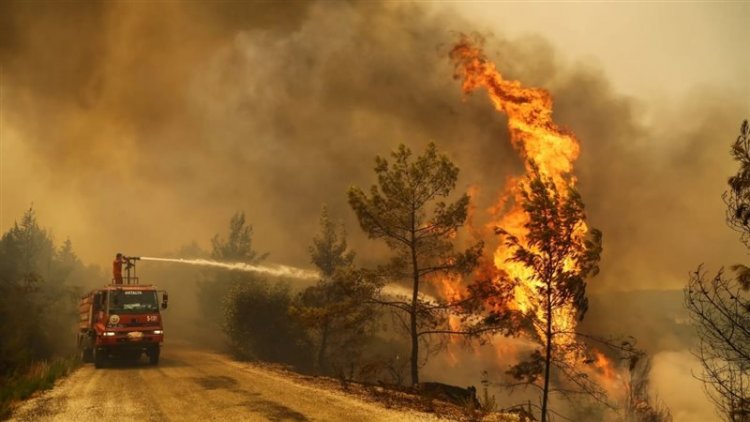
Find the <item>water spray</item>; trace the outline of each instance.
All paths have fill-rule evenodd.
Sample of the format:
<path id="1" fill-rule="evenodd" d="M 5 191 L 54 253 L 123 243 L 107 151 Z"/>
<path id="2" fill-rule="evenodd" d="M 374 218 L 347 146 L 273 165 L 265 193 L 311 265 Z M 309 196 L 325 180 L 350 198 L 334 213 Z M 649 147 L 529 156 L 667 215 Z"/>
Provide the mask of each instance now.
<path id="1" fill-rule="evenodd" d="M 152 261 L 178 263 L 201 266 L 216 267 L 225 269 L 259 273 L 273 276 L 297 278 L 298 279 L 315 279 L 319 278 L 319 274 L 315 271 L 302 269 L 300 268 L 282 265 L 259 265 L 244 263 L 231 263 L 205 259 L 162 258 L 156 257 L 140 257 L 141 260 L 148 261 Z"/>
<path id="2" fill-rule="evenodd" d="M 317 279 L 321 277 L 318 272 L 285 265 L 272 265 L 268 266 L 243 263 L 231 263 L 205 259 L 162 258 L 156 257 L 139 257 L 138 259 L 146 261 L 151 261 L 177 263 L 200 266 L 216 267 L 225 269 L 259 273 L 273 276 L 297 278 L 298 279 Z M 389 284 L 383 287 L 383 293 L 388 296 L 400 297 L 403 296 L 408 297 L 412 295 L 411 289 L 395 284 Z M 421 296 L 425 299 L 432 302 L 437 303 L 437 299 L 433 296 L 421 293 Z"/>

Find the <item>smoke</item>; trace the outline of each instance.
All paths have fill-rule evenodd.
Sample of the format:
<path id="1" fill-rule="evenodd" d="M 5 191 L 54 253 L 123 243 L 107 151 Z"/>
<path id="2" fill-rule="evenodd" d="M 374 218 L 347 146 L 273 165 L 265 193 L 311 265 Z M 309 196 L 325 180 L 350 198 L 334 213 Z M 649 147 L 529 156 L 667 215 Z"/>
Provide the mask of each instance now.
<path id="1" fill-rule="evenodd" d="M 705 396 L 702 385 L 695 380 L 694 375 L 700 372 L 700 363 L 695 356 L 685 351 L 660 352 L 654 356 L 651 374 L 653 394 L 670 406 L 675 421 L 688 422 L 695 422 L 717 420 L 718 416 L 709 398 Z"/>
<path id="2" fill-rule="evenodd" d="M 213 260 L 203 259 L 163 258 L 150 257 L 139 257 L 145 261 L 154 261 L 176 263 L 192 265 L 213 267 L 250 272 L 276 277 L 285 277 L 297 279 L 314 279 L 319 277 L 318 273 L 314 271 L 282 265 L 256 265 L 244 263 L 233 263 L 221 262 Z"/>
<path id="3" fill-rule="evenodd" d="M 357 2 L 88 2 L 0 2 L 0 61 L 2 65 L 2 169 L 0 227 L 6 229 L 32 202 L 42 223 L 69 238 L 84 261 L 107 264 L 117 249 L 158 256 L 194 241 L 205 245 L 235 211 L 244 210 L 254 229 L 254 244 L 277 260 L 300 268 L 308 264 L 307 246 L 316 230 L 320 205 L 326 202 L 332 215 L 344 219 L 360 264 L 382 262 L 385 248 L 361 234 L 344 194 L 351 184 L 366 187 L 374 183 L 372 159 L 404 143 L 417 151 L 432 140 L 461 167 L 458 191 L 476 186 L 477 225 L 482 225 L 481 212 L 495 203 L 508 174 L 518 174 L 522 166 L 509 145 L 505 119 L 494 111 L 482 93 L 463 99 L 447 55 L 457 32 L 486 31 L 452 12 L 419 4 Z M 591 225 L 605 233 L 601 274 L 590 283 L 590 292 L 681 288 L 689 271 L 703 261 L 711 268 L 745 258 L 734 233 L 725 228 L 721 194 L 734 167 L 727 150 L 748 110 L 738 87 L 733 94 L 711 87 L 700 87 L 681 98 L 664 98 L 661 104 L 645 104 L 614 91 L 606 76 L 593 62 L 571 62 L 539 37 L 508 39 L 499 32 L 488 37 L 486 50 L 506 77 L 549 89 L 553 93 L 555 121 L 575 132 L 583 145 L 576 171 Z M 657 326 L 647 335 L 659 338 Z M 593 320 L 592 330 L 603 328 Z M 616 301 L 626 308 L 628 299 Z"/>
<path id="4" fill-rule="evenodd" d="M 417 150 L 433 139 L 458 160 L 465 162 L 463 184 L 479 183 L 479 171 L 501 180 L 504 162 L 514 165 L 514 156 L 496 152 L 507 148 L 495 138 L 504 126 L 484 104 L 464 105 L 451 78 L 452 71 L 440 47 L 453 41 L 444 16 L 423 17 L 412 23 L 418 8 L 316 4 L 298 25 L 256 27 L 252 22 L 231 32 L 218 22 L 235 4 L 226 4 L 207 21 L 194 11 L 193 3 L 172 3 L 149 7 L 118 3 L 80 12 L 86 19 L 73 31 L 52 16 L 25 10 L 22 4 L 4 14 L 16 23 L 7 27 L 15 48 L 6 49 L 6 110 L 6 152 L 23 157 L 10 163 L 6 173 L 28 174 L 27 161 L 37 164 L 24 193 L 6 182 L 6 198 L 20 207 L 33 200 L 43 220 L 72 238 L 81 256 L 107 263 L 111 250 L 127 249 L 155 255 L 195 240 L 209 239 L 235 210 L 243 209 L 254 224 L 257 242 L 279 258 L 300 265 L 307 262 L 306 245 L 316 229 L 317 211 L 326 202 L 334 215 L 346 217 L 348 227 L 357 227 L 344 199 L 349 184 L 369 185 L 374 155 L 385 154 L 403 141 Z M 352 229 L 354 247 L 371 248 L 370 243 Z M 55 63 L 55 82 L 48 82 L 50 63 Z M 9 224 L 14 212 L 6 210 L 2 224 Z M 75 5 L 66 12 L 76 16 Z"/>
<path id="5" fill-rule="evenodd" d="M 373 158 L 404 142 L 416 150 L 434 140 L 462 169 L 459 189 L 477 186 L 475 201 L 480 212 L 494 203 L 506 175 L 517 173 L 521 166 L 508 144 L 505 123 L 480 95 L 462 98 L 446 55 L 457 31 L 472 31 L 473 25 L 458 16 L 413 5 L 304 3 L 279 7 L 270 4 L 170 2 L 150 5 L 128 2 L 31 6 L 25 3 L 4 2 L 1 52 L 4 68 L 4 182 L 3 227 L 33 201 L 43 221 L 70 238 L 83 258 L 108 263 L 110 251 L 125 249 L 157 255 L 191 242 L 209 239 L 235 210 L 245 210 L 255 226 L 256 242 L 279 259 L 299 265 L 307 263 L 306 246 L 316 229 L 316 212 L 324 202 L 353 229 L 357 224 L 344 199 L 349 184 L 371 185 Z M 728 256 L 741 258 L 730 246 L 734 236 L 724 229 L 720 194 L 732 165 L 723 146 L 731 140 L 742 109 L 715 92 L 708 99 L 702 91 L 680 103 L 702 105 L 701 110 L 678 106 L 679 121 L 662 120 L 646 126 L 638 102 L 614 93 L 603 74 L 590 64 L 567 66 L 544 40 L 536 38 L 509 40 L 498 35 L 488 39 L 488 51 L 507 77 L 550 88 L 555 98 L 555 119 L 576 132 L 583 143 L 577 170 L 592 224 L 606 234 L 602 273 L 592 289 L 676 288 L 682 285 L 683 275 L 700 262 L 719 264 Z M 372 249 L 372 243 L 350 228 L 353 246 L 360 250 Z M 359 254 L 364 261 L 377 261 L 379 254 Z"/>

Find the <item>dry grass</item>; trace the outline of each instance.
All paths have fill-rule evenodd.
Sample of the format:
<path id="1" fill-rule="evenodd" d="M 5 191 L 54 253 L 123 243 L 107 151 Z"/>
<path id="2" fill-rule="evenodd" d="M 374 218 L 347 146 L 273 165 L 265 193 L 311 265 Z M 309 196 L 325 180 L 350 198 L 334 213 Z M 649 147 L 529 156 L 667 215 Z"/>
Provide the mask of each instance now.
<path id="1" fill-rule="evenodd" d="M 0 419 L 5 419 L 9 417 L 14 404 L 29 397 L 33 394 L 38 391 L 52 388 L 57 380 L 67 375 L 79 365 L 79 360 L 76 358 L 59 358 L 49 361 L 41 361 L 33 364 L 25 370 L 7 377 L 0 378 Z"/>

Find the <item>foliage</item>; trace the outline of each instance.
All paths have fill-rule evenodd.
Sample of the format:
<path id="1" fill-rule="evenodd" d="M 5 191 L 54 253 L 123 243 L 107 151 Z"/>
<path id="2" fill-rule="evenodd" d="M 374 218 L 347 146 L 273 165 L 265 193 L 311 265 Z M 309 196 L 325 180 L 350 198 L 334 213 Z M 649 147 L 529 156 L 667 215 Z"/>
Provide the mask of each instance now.
<path id="1" fill-rule="evenodd" d="M 522 192 L 522 206 L 529 219 L 524 226 L 526 232 L 525 241 L 498 227 L 496 232 L 503 237 L 505 246 L 514 252 L 509 260 L 523 265 L 528 271 L 530 279 L 521 284 L 519 280 L 510 280 L 508 284 L 526 289 L 531 308 L 528 315 L 533 325 L 536 338 L 542 348 L 533 352 L 530 359 L 519 363 L 509 371 L 518 381 L 539 386 L 542 392 L 542 421 L 547 421 L 547 406 L 549 393 L 557 390 L 550 388 L 550 378 L 562 376 L 589 394 L 600 396 L 604 393 L 571 364 L 569 357 L 580 353 L 575 342 L 565 340 L 573 335 L 556 323 L 555 316 L 571 311 L 579 320 L 583 318 L 589 305 L 585 294 L 587 277 L 595 275 L 598 271 L 598 263 L 601 251 L 601 232 L 592 228 L 589 238 L 579 239 L 578 231 L 585 222 L 584 206 L 580 196 L 571 186 L 564 192 L 560 192 L 554 182 L 545 176 L 532 163 L 532 171 Z M 557 369 L 558 376 L 551 373 L 553 366 Z"/>
<path id="2" fill-rule="evenodd" d="M 217 234 L 211 239 L 212 247 L 211 258 L 218 260 L 235 261 L 249 263 L 256 263 L 264 259 L 268 254 L 259 255 L 252 247 L 252 226 L 246 224 L 245 214 L 241 212 L 236 212 L 230 220 L 228 237 L 224 239 Z"/>
<path id="3" fill-rule="evenodd" d="M 288 311 L 292 301 L 292 295 L 288 285 L 281 283 L 272 284 L 257 274 L 237 271 L 213 270 L 206 273 L 205 279 L 199 282 L 198 287 L 199 300 L 204 316 L 221 328 L 226 335 L 228 344 L 232 352 L 244 359 L 260 360 L 290 364 L 300 367 L 306 367 L 305 351 L 308 345 L 305 334 L 301 327 L 290 318 Z M 266 258 L 267 254 L 260 254 L 253 249 L 252 238 L 252 227 L 247 224 L 244 213 L 238 212 L 231 217 L 226 238 L 216 235 L 211 239 L 212 247 L 211 258 L 222 261 L 256 264 Z"/>
<path id="4" fill-rule="evenodd" d="M 344 228 L 337 229 L 324 207 L 320 221 L 320 232 L 313 240 L 313 244 L 309 247 L 311 260 L 320 271 L 321 279 L 317 284 L 309 287 L 297 296 L 290 310 L 291 315 L 305 327 L 314 345 L 316 372 L 341 375 L 347 370 L 350 374 L 357 364 L 371 334 L 377 315 L 372 305 L 366 302 L 372 297 L 377 286 L 362 271 L 358 271 L 353 267 L 354 253 L 348 249 Z"/>
<path id="5" fill-rule="evenodd" d="M 337 230 L 336 224 L 331 220 L 326 207 L 322 208 L 320 220 L 320 233 L 313 240 L 313 244 L 309 247 L 309 251 L 312 263 L 318 268 L 323 278 L 328 278 L 333 277 L 337 270 L 344 268 L 351 268 L 355 257 L 355 253 L 347 248 L 346 233 L 343 225 Z"/>
<path id="6" fill-rule="evenodd" d="M 39 226 L 33 209 L 29 209 L 20 221 L 0 238 L 0 339 L 0 376 L 25 368 L 37 361 L 51 358 L 72 351 L 75 346 L 75 333 L 72 329 L 77 317 L 77 299 L 80 289 L 68 283 L 71 279 L 89 273 L 74 253 L 69 239 L 59 248 L 55 248 L 51 234 Z"/>
<path id="7" fill-rule="evenodd" d="M 701 267 L 690 276 L 685 292 L 685 303 L 699 338 L 699 345 L 695 353 L 704 368 L 700 377 L 709 396 L 714 402 L 718 411 L 727 421 L 744 420 L 750 419 L 750 267 L 740 264 L 729 267 L 735 272 L 735 277 L 726 277 L 722 269 L 713 277 L 707 277 Z M 740 128 L 740 134 L 733 144 L 731 152 L 734 159 L 740 163 L 740 170 L 728 180 L 730 190 L 723 195 L 727 208 L 727 225 L 741 233 L 741 241 L 750 249 L 750 126 L 745 119 Z"/>
<path id="8" fill-rule="evenodd" d="M 256 282 L 260 279 L 256 274 L 236 271 L 214 270 L 207 270 L 198 284 L 198 297 L 202 313 L 215 327 L 222 326 L 224 314 L 222 310 L 225 300 L 234 286 L 238 284 Z M 252 227 L 246 223 L 245 214 L 237 211 L 230 219 L 228 233 L 226 239 L 217 234 L 211 240 L 212 245 L 211 258 L 221 261 L 236 262 L 255 264 L 266 258 L 267 254 L 260 254 L 253 249 L 252 240 Z"/>
<path id="9" fill-rule="evenodd" d="M 469 273 L 475 266 L 483 250 L 480 243 L 460 252 L 454 251 L 454 237 L 466 220 L 469 197 L 465 193 L 452 203 L 444 202 L 455 188 L 459 170 L 445 155 L 439 154 L 435 145 L 430 143 L 422 155 L 413 159 L 411 150 L 402 144 L 391 154 L 392 162 L 380 156 L 376 157 L 375 171 L 378 181 L 378 185 L 373 185 L 368 193 L 357 187 L 349 188 L 349 203 L 356 214 L 360 225 L 371 239 L 383 239 L 394 254 L 389 263 L 378 268 L 377 273 L 390 281 L 407 281 L 411 287 L 411 296 L 402 300 L 381 300 L 381 304 L 389 306 L 395 310 L 411 340 L 410 372 L 412 385 L 419 383 L 418 368 L 426 361 L 427 353 L 420 357 L 420 346 L 423 351 L 428 350 L 430 335 L 445 326 L 446 318 L 440 314 L 445 306 L 434 306 L 420 295 L 423 281 L 439 276 L 460 276 Z"/>
<path id="10" fill-rule="evenodd" d="M 270 284 L 262 279 L 249 283 L 235 284 L 230 290 L 224 306 L 224 328 L 232 351 L 241 358 L 290 364 L 305 370 L 309 365 L 309 343 L 306 338 L 303 328 L 290 317 L 288 311 L 292 303 L 292 296 L 288 285 L 283 283 Z"/>

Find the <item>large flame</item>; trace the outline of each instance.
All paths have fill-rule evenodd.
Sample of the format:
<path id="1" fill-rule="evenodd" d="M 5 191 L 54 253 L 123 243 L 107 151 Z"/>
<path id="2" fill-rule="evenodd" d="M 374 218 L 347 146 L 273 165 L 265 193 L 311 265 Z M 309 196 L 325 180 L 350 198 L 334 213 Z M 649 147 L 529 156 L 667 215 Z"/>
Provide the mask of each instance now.
<path id="1" fill-rule="evenodd" d="M 548 91 L 533 87 L 525 87 L 518 81 L 504 79 L 496 68 L 495 64 L 487 59 L 479 46 L 468 37 L 464 36 L 451 51 L 450 55 L 456 67 L 456 77 L 461 79 L 463 91 L 467 94 L 484 87 L 495 109 L 507 115 L 508 127 L 513 147 L 519 154 L 524 163 L 527 175 L 535 164 L 541 174 L 552 181 L 561 195 L 567 195 L 568 189 L 574 187 L 576 180 L 573 175 L 574 163 L 579 155 L 580 147 L 575 135 L 556 125 L 552 119 L 552 98 Z M 528 268 L 521 263 L 509 261 L 513 251 L 501 245 L 494 253 L 494 265 L 520 284 L 514 290 L 514 302 L 511 306 L 523 312 L 537 311 L 538 321 L 546 322 L 546 317 L 536 295 L 536 279 Z M 495 219 L 490 225 L 500 227 L 516 237 L 527 247 L 525 225 L 530 219 L 522 208 L 521 195 L 528 187 L 523 183 L 524 177 L 511 177 L 506 182 L 505 191 L 495 208 Z M 553 330 L 570 332 L 575 328 L 577 319 L 575 309 L 571 305 L 556 308 L 553 312 Z M 588 228 L 582 221 L 577 228 L 574 241 L 583 242 Z M 562 344 L 572 342 L 572 337 L 563 335 L 555 338 L 555 343 Z M 565 265 L 572 266 L 577 264 L 570 259 Z M 539 324 L 538 331 L 542 335 L 541 328 L 544 324 Z"/>

